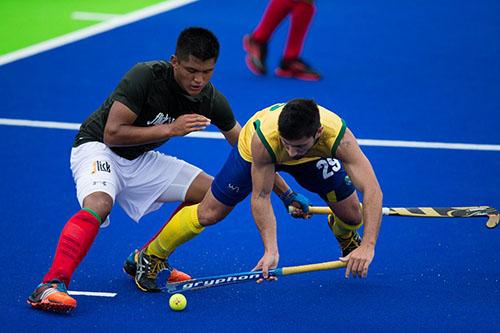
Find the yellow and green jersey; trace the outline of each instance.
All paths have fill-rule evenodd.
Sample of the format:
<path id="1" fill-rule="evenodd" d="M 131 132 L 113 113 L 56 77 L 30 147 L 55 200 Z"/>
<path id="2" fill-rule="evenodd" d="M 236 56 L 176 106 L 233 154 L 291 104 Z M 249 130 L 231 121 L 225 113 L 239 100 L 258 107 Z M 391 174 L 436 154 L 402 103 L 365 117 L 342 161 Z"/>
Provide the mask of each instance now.
<path id="1" fill-rule="evenodd" d="M 345 132 L 346 126 L 344 120 L 334 113 L 327 109 L 318 105 L 320 113 L 320 122 L 324 129 L 319 139 L 315 144 L 303 158 L 296 160 L 291 158 L 286 151 L 280 139 L 278 129 L 278 117 L 286 103 L 279 103 L 266 108 L 258 112 L 248 120 L 240 132 L 238 144 L 238 150 L 243 159 L 252 163 L 251 146 L 251 142 L 254 135 L 256 134 L 276 164 L 294 165 L 304 163 L 324 157 L 334 157 L 337 148 Z"/>

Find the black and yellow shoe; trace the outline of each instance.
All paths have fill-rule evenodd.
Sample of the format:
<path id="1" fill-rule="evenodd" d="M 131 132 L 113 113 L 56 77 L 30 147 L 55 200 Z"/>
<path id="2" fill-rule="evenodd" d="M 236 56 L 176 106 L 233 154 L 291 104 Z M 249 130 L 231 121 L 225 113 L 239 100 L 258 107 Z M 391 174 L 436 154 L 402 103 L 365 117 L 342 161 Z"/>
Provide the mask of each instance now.
<path id="1" fill-rule="evenodd" d="M 163 259 L 158 258 L 153 255 L 147 255 L 145 250 L 141 250 L 137 255 L 136 267 L 135 282 L 138 288 L 143 291 L 148 292 L 156 292 L 160 291 L 156 280 L 159 273 L 167 269 L 167 265 Z"/>
<path id="2" fill-rule="evenodd" d="M 342 256 L 344 257 L 351 253 L 354 250 L 360 246 L 361 242 L 361 238 L 359 234 L 356 229 L 357 229 L 362 225 L 356 226 L 349 226 L 352 228 L 345 233 L 341 234 L 336 232 L 339 228 L 335 228 L 334 224 L 338 223 L 339 220 L 335 218 L 333 214 L 329 214 L 328 217 L 328 224 L 339 244 L 342 252 Z"/>
<path id="3" fill-rule="evenodd" d="M 135 275 L 134 279 L 137 286 L 140 290 L 147 292 L 159 292 L 160 290 L 157 284 L 157 278 L 159 273 L 163 271 L 168 271 L 168 277 L 167 282 L 169 283 L 185 281 L 191 279 L 191 276 L 170 266 L 166 260 L 155 256 L 146 254 L 145 250 L 137 251 L 136 249 L 132 258 L 135 265 Z M 132 272 L 133 264 L 128 266 L 123 268 L 127 273 Z"/>
<path id="4" fill-rule="evenodd" d="M 135 277 L 137 270 L 137 263 L 140 251 L 136 248 L 127 258 L 124 263 L 123 267 L 123 271 L 135 279 Z M 177 269 L 172 267 L 166 263 L 165 264 L 166 269 L 169 270 L 169 276 L 167 282 L 172 283 L 186 281 L 192 279 L 191 276 Z"/>

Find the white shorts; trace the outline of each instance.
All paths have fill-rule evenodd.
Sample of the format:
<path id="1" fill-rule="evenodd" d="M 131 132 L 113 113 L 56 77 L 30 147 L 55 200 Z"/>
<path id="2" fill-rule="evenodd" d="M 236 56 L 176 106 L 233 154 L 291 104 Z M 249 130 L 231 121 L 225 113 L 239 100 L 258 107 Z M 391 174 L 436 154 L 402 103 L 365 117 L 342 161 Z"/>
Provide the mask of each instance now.
<path id="1" fill-rule="evenodd" d="M 78 200 L 81 206 L 85 197 L 94 192 L 104 192 L 111 196 L 114 203 L 118 202 L 130 218 L 137 221 L 145 215 L 160 208 L 162 203 L 176 201 L 182 202 L 185 198 L 187 190 L 196 177 L 202 170 L 182 160 L 154 151 L 150 151 L 133 160 L 129 160 L 119 156 L 103 143 L 97 142 L 89 142 L 72 149 L 71 154 L 71 168 L 76 186 Z"/>

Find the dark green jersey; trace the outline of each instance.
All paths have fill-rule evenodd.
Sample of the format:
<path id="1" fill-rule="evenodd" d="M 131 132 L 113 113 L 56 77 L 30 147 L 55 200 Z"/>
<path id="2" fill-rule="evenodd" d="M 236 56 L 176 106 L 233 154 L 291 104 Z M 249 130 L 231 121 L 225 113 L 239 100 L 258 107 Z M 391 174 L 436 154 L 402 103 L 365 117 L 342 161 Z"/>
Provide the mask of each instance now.
<path id="1" fill-rule="evenodd" d="M 74 148 L 84 143 L 94 141 L 103 142 L 104 130 L 111 106 L 115 100 L 121 102 L 138 115 L 133 125 L 144 127 L 173 122 L 178 117 L 184 114 L 195 113 L 200 114 L 210 119 L 212 123 L 222 131 L 227 131 L 233 128 L 236 123 L 234 115 L 225 97 L 210 83 L 206 85 L 199 95 L 193 97 L 188 95 L 177 83 L 174 78 L 172 65 L 164 61 L 151 61 L 137 64 L 124 76 L 114 91 L 99 108 L 86 119 L 81 126 L 74 143 Z M 158 147 L 168 140 L 160 142 L 128 147 L 111 147 L 113 151 L 120 156 L 131 160 L 136 158 L 145 152 Z"/>

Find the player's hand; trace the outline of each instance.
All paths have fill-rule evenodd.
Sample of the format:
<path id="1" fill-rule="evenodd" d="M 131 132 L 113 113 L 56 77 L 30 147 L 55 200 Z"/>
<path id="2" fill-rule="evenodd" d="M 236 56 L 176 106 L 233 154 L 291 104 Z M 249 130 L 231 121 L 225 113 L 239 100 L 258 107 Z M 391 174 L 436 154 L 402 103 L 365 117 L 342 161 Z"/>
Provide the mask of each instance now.
<path id="1" fill-rule="evenodd" d="M 292 205 L 288 207 L 288 211 L 291 216 L 295 218 L 297 218 L 308 219 L 312 217 L 312 214 L 307 212 L 307 213 L 303 211 L 300 207 L 300 205 L 296 203 L 292 203 Z"/>
<path id="2" fill-rule="evenodd" d="M 183 136 L 195 131 L 200 131 L 205 129 L 211 123 L 210 119 L 198 114 L 187 114 L 179 116 L 173 123 L 167 125 L 169 129 L 170 136 Z"/>
<path id="3" fill-rule="evenodd" d="M 350 274 L 355 278 L 357 277 L 364 278 L 368 275 L 368 268 L 372 261 L 374 257 L 374 247 L 371 245 L 367 245 L 361 244 L 357 249 L 353 250 L 350 254 L 345 257 L 338 258 L 343 262 L 347 263 L 345 274 L 345 278 L 349 278 Z"/>
<path id="4" fill-rule="evenodd" d="M 277 267 L 279 260 L 279 253 L 277 252 L 272 253 L 266 251 L 263 256 L 252 270 L 253 271 L 262 270 L 264 278 L 262 279 L 257 280 L 257 283 L 261 283 L 265 280 L 272 281 L 278 280 L 276 276 L 270 276 L 269 274 L 269 270 Z"/>
<path id="5" fill-rule="evenodd" d="M 309 211 L 310 202 L 308 198 L 301 194 L 289 190 L 280 197 L 282 200 L 286 208 L 289 212 L 292 217 L 297 218 L 304 218 L 306 219 L 311 217 L 312 215 L 308 213 Z M 289 209 L 291 205 L 294 209 Z"/>

